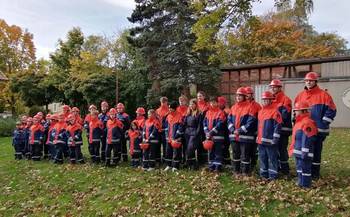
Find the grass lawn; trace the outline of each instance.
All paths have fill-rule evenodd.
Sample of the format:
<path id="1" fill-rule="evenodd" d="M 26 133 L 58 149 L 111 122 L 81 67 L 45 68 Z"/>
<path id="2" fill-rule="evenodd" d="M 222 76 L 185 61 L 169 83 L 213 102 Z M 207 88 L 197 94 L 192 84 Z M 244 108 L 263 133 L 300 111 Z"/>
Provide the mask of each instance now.
<path id="1" fill-rule="evenodd" d="M 126 216 L 130 215 L 147 216 L 273 216 L 350 216 L 350 129 L 334 129 L 324 145 L 321 174 L 323 179 L 313 183 L 313 188 L 307 190 L 301 189 L 295 185 L 295 179 L 289 180 L 283 179 L 268 183 L 260 180 L 255 176 L 248 179 L 235 179 L 227 172 L 217 175 L 202 171 L 194 171 L 183 170 L 176 174 L 158 170 L 147 173 L 130 168 L 127 164 L 123 164 L 117 168 L 106 168 L 89 164 L 81 165 L 54 165 L 46 161 L 38 162 L 33 162 L 25 160 L 19 161 L 14 160 L 10 138 L 0 138 L 0 216 L 112 216 Z M 88 147 L 84 144 L 84 153 Z M 292 170 L 295 175 L 293 161 Z"/>

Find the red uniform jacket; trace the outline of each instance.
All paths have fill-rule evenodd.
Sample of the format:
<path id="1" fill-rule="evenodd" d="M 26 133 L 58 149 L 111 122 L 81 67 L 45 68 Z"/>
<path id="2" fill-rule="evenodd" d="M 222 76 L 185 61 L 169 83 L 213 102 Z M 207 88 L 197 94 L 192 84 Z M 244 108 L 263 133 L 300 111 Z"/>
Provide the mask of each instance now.
<path id="1" fill-rule="evenodd" d="M 256 139 L 258 144 L 271 145 L 277 145 L 279 141 L 280 135 L 280 131 L 281 127 L 282 119 L 281 115 L 274 104 L 272 104 L 262 108 L 259 112 L 258 117 L 258 130 L 257 139 Z"/>
<path id="2" fill-rule="evenodd" d="M 45 129 L 44 128 L 40 123 L 36 123 L 38 124 L 33 124 L 30 128 L 29 140 L 29 144 L 33 145 L 34 144 L 40 144 L 42 141 Z"/>
<path id="3" fill-rule="evenodd" d="M 71 146 L 81 145 L 83 144 L 82 135 L 82 126 L 78 123 L 77 122 L 73 125 L 70 125 L 67 127 L 67 131 L 69 135 L 68 138 L 68 145 Z"/>
<path id="4" fill-rule="evenodd" d="M 112 144 L 119 143 L 122 137 L 123 133 L 123 124 L 120 120 L 116 119 L 112 120 L 108 120 L 106 125 L 107 127 L 107 144 Z"/>
<path id="5" fill-rule="evenodd" d="M 311 118 L 309 113 L 305 113 L 296 117 L 296 122 L 293 128 L 292 140 L 291 145 L 289 149 L 289 153 L 290 157 L 294 152 L 295 157 L 298 158 L 306 159 L 311 160 L 313 159 L 313 151 L 314 145 L 317 139 L 317 128 L 316 124 Z"/>
<path id="6" fill-rule="evenodd" d="M 229 135 L 230 141 L 238 141 L 243 142 L 254 143 L 255 141 L 255 135 L 257 127 L 257 119 L 253 112 L 252 111 L 251 103 L 248 101 L 242 101 L 244 102 L 239 102 L 232 106 L 231 109 L 230 113 L 228 117 L 228 125 Z M 238 134 L 235 135 L 233 131 L 238 130 Z"/>
<path id="7" fill-rule="evenodd" d="M 318 130 L 318 134 L 326 136 L 329 134 L 329 125 L 334 119 L 336 115 L 336 106 L 333 101 L 332 97 L 325 91 L 319 88 L 319 86 L 315 86 L 315 87 L 309 90 L 305 89 L 296 96 L 294 104 L 295 103 L 303 101 L 307 101 L 310 106 L 311 117 L 316 123 Z"/>
<path id="8" fill-rule="evenodd" d="M 282 91 L 281 91 L 276 94 L 275 95 L 276 99 L 275 97 L 274 103 L 281 114 L 282 115 L 282 119 L 281 134 L 287 135 L 291 135 L 292 129 L 291 113 L 292 107 L 292 102 L 290 98 L 285 95 Z"/>

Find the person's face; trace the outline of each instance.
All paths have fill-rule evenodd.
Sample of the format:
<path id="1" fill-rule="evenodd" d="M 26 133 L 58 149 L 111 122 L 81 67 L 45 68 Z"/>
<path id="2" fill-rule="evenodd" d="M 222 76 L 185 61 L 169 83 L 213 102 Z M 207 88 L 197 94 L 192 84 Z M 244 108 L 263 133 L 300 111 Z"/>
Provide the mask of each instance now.
<path id="1" fill-rule="evenodd" d="M 137 128 L 136 124 L 132 124 L 131 126 L 133 130 L 137 130 Z"/>
<path id="2" fill-rule="evenodd" d="M 216 108 L 217 108 L 218 104 L 216 101 L 211 101 L 210 103 L 211 107 Z"/>
<path id="3" fill-rule="evenodd" d="M 111 120 L 115 119 L 116 115 L 112 113 L 112 114 L 109 115 Z"/>
<path id="4" fill-rule="evenodd" d="M 148 112 L 148 116 L 149 118 L 153 118 L 154 117 L 154 113 L 150 112 Z"/>
<path id="5" fill-rule="evenodd" d="M 236 100 L 237 102 L 241 102 L 244 101 L 245 97 L 243 95 L 239 94 L 236 95 Z"/>
<path id="6" fill-rule="evenodd" d="M 164 100 L 160 101 L 160 102 L 162 106 L 167 106 L 168 105 L 168 101 Z"/>
<path id="7" fill-rule="evenodd" d="M 175 109 L 169 107 L 169 111 L 171 112 L 175 112 Z"/>
<path id="8" fill-rule="evenodd" d="M 108 106 L 105 105 L 101 106 L 101 108 L 102 112 L 106 113 L 108 109 Z"/>
<path id="9" fill-rule="evenodd" d="M 197 97 L 198 101 L 204 101 L 204 97 L 203 94 L 199 93 L 198 92 Z"/>
<path id="10" fill-rule="evenodd" d="M 72 112 L 74 116 L 78 116 L 79 114 L 79 112 L 78 111 L 74 111 Z"/>
<path id="11" fill-rule="evenodd" d="M 262 105 L 265 106 L 266 106 L 270 105 L 272 101 L 270 100 L 272 99 L 263 99 L 262 101 Z"/>
<path id="12" fill-rule="evenodd" d="M 271 86 L 270 88 L 273 94 L 275 94 L 281 91 L 281 87 L 275 86 Z"/>
<path id="13" fill-rule="evenodd" d="M 98 111 L 94 108 L 92 108 L 89 110 L 91 115 L 92 115 Z"/>
<path id="14" fill-rule="evenodd" d="M 246 100 L 252 100 L 253 98 L 253 94 L 247 94 L 246 98 L 248 99 Z"/>
<path id="15" fill-rule="evenodd" d="M 123 113 L 124 109 L 122 107 L 118 107 L 117 110 L 118 113 Z"/>
<path id="16" fill-rule="evenodd" d="M 316 84 L 316 81 L 314 80 L 305 80 L 305 86 L 309 89 L 313 88 Z"/>
<path id="17" fill-rule="evenodd" d="M 137 117 L 139 117 L 144 116 L 140 113 L 136 113 Z"/>
<path id="18" fill-rule="evenodd" d="M 195 103 L 191 102 L 190 101 L 190 106 L 191 110 L 196 110 L 197 109 L 197 105 Z"/>
<path id="19" fill-rule="evenodd" d="M 179 104 L 180 106 L 187 105 L 187 104 L 186 100 L 182 97 L 180 97 L 179 100 Z"/>

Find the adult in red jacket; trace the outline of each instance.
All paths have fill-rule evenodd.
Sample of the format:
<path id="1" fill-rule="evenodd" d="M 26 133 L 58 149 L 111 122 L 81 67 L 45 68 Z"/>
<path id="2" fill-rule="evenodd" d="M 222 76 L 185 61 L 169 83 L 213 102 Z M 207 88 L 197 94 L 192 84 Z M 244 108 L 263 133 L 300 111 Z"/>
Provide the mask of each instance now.
<path id="1" fill-rule="evenodd" d="M 64 113 L 60 113 L 58 116 L 58 121 L 55 125 L 52 131 L 53 131 L 54 136 L 53 143 L 55 147 L 55 156 L 54 163 L 58 164 L 62 164 L 64 161 L 63 157 L 64 157 L 68 156 L 63 154 L 68 150 L 66 150 L 67 144 L 67 126 L 66 122 L 65 115 Z"/>
<path id="2" fill-rule="evenodd" d="M 188 108 L 188 99 L 185 95 L 181 95 L 178 100 L 179 101 L 179 105 L 176 109 L 176 111 L 180 113 L 183 119 L 184 119 L 187 114 Z M 181 155 L 182 163 L 185 163 L 186 159 L 186 155 L 187 145 L 185 142 L 183 142 L 181 147 L 182 151 L 182 157 Z M 182 135 L 182 141 L 185 141 L 185 135 Z"/>
<path id="3" fill-rule="evenodd" d="M 100 144 L 103 134 L 104 127 L 102 122 L 98 119 L 98 112 L 97 110 L 93 112 L 92 113 L 90 117 L 91 117 L 88 128 L 89 130 L 89 143 L 91 147 L 89 149 L 91 154 L 91 158 L 93 163 L 100 163 Z"/>
<path id="4" fill-rule="evenodd" d="M 305 83 L 305 87 L 303 91 L 299 93 L 295 99 L 294 104 L 302 102 L 308 102 L 310 106 L 311 117 L 316 123 L 318 129 L 316 145 L 315 144 L 314 156 L 312 166 L 312 179 L 318 179 L 320 175 L 321 155 L 324 140 L 329 134 L 330 129 L 329 128 L 330 123 L 333 121 L 336 115 L 336 107 L 330 94 L 323 90 L 317 85 L 318 79 L 318 74 L 314 72 L 310 72 L 306 74 L 304 79 Z"/>
<path id="5" fill-rule="evenodd" d="M 146 113 L 144 108 L 142 107 L 138 107 L 136 111 L 136 117 L 134 121 L 132 121 L 136 123 L 139 130 L 140 131 L 142 131 L 143 130 L 146 119 L 145 116 Z"/>
<path id="6" fill-rule="evenodd" d="M 166 118 L 169 113 L 168 97 L 161 97 L 160 100 L 160 106 L 157 110 L 156 108 L 156 113 L 161 124 L 160 140 L 160 144 L 156 147 L 156 161 L 159 163 L 166 158 L 166 150 L 167 144 L 165 132 Z M 163 152 L 163 155 L 160 154 Z M 161 150 L 162 148 L 162 152 Z"/>
<path id="7" fill-rule="evenodd" d="M 201 125 L 199 134 L 200 144 L 197 151 L 198 166 L 202 166 L 207 164 L 208 162 L 208 151 L 203 148 L 202 142 L 206 139 L 205 134 L 203 130 L 203 121 L 201 121 Z M 202 118 L 203 120 L 209 108 L 209 104 L 206 100 L 206 95 L 204 91 L 199 91 L 197 94 L 197 101 L 198 109 Z"/>
<path id="8" fill-rule="evenodd" d="M 118 103 L 116 107 L 117 111 L 117 113 L 116 118 L 122 122 L 123 124 L 123 134 L 121 138 L 121 146 L 122 160 L 125 162 L 129 161 L 128 160 L 127 146 L 127 142 L 125 136 L 125 135 L 130 127 L 130 120 L 129 116 L 125 111 L 125 107 L 123 103 Z"/>
<path id="9" fill-rule="evenodd" d="M 212 149 L 209 152 L 209 171 L 220 172 L 222 169 L 223 157 L 222 153 L 225 140 L 224 134 L 225 132 L 224 128 L 225 126 L 226 118 L 224 113 L 218 106 L 217 98 L 213 96 L 210 100 L 210 109 L 206 113 L 203 123 L 203 127 L 205 135 L 207 140 L 212 140 L 214 144 Z"/>
<path id="10" fill-rule="evenodd" d="M 279 170 L 282 174 L 287 175 L 289 175 L 288 152 L 288 145 L 289 137 L 291 134 L 292 130 L 291 111 L 292 107 L 292 103 L 291 99 L 287 96 L 286 96 L 282 90 L 282 83 L 279 79 L 276 79 L 272 80 L 269 86 L 270 86 L 271 91 L 275 97 L 275 99 L 273 103 L 277 106 L 278 111 L 281 113 L 282 117 L 281 135 L 279 145 Z"/>
<path id="11" fill-rule="evenodd" d="M 311 187 L 311 173 L 312 161 L 314 154 L 315 143 L 317 140 L 317 128 L 316 123 L 312 120 L 308 111 L 309 107 L 308 102 L 300 102 L 295 105 L 294 111 L 296 115 L 296 121 L 293 130 L 292 141 L 289 154 L 294 154 L 296 161 L 296 167 L 298 178 L 298 185 L 302 187 Z"/>
<path id="12" fill-rule="evenodd" d="M 70 106 L 66 105 L 63 105 L 62 107 L 65 120 L 66 122 L 67 120 L 71 110 Z"/>
<path id="13" fill-rule="evenodd" d="M 263 106 L 258 115 L 258 128 L 257 141 L 259 149 L 260 169 L 260 176 L 267 179 L 272 180 L 278 178 L 278 147 L 280 136 L 280 131 L 281 127 L 282 119 L 281 115 L 274 104 L 272 102 L 275 98 L 271 92 L 267 91 L 262 93 L 262 104 Z"/>
<path id="14" fill-rule="evenodd" d="M 254 91 L 252 87 L 248 86 L 246 87 L 245 87 L 247 94 L 247 101 L 249 101 L 251 106 L 251 112 L 257 120 L 258 114 L 258 113 L 261 109 L 261 105 L 257 102 L 255 101 L 254 96 Z M 251 160 L 251 168 L 253 171 L 255 167 L 257 162 L 258 156 L 258 149 L 257 151 L 258 144 L 255 142 L 254 142 L 252 147 L 250 156 Z M 256 122 L 255 131 L 256 132 L 257 130 L 257 124 Z"/>
<path id="15" fill-rule="evenodd" d="M 76 122 L 80 124 L 82 126 L 84 125 L 84 121 L 80 116 L 80 112 L 79 108 L 75 107 L 73 107 L 71 111 L 71 112 L 74 116 L 76 120 Z"/>
<path id="16" fill-rule="evenodd" d="M 109 110 L 109 119 L 107 122 L 106 127 L 107 135 L 106 156 L 106 166 L 112 166 L 110 165 L 116 166 L 119 162 L 121 158 L 121 137 L 122 139 L 124 133 L 123 130 L 123 123 L 115 117 L 117 113 L 116 109 L 113 108 Z M 111 158 L 111 153 L 113 150 L 113 158 Z"/>
<path id="17" fill-rule="evenodd" d="M 179 105 L 176 109 L 176 111 L 180 113 L 183 117 L 187 115 L 188 107 L 188 99 L 185 95 L 181 95 L 178 100 L 179 101 Z"/>
<path id="18" fill-rule="evenodd" d="M 101 147 L 100 151 L 101 155 L 101 161 L 104 162 L 105 162 L 106 158 L 105 152 L 106 150 L 106 143 L 107 133 L 107 129 L 106 124 L 107 126 L 107 121 L 109 120 L 109 116 L 108 112 L 109 106 L 107 102 L 106 101 L 102 101 L 101 104 L 101 112 L 98 116 L 99 120 L 103 123 L 104 127 L 104 129 L 101 141 Z"/>
<path id="19" fill-rule="evenodd" d="M 83 145 L 82 132 L 82 126 L 78 123 L 75 115 L 74 114 L 70 114 L 67 119 L 68 121 L 67 133 L 70 158 L 70 161 L 73 165 L 77 162 L 82 164 L 85 163 L 83 157 L 83 155 L 81 151 L 81 146 Z"/>
<path id="20" fill-rule="evenodd" d="M 149 144 L 147 148 L 143 149 L 143 170 L 146 171 L 152 171 L 155 169 L 155 165 L 157 149 L 160 143 L 159 142 L 160 135 L 159 135 L 161 131 L 161 124 L 156 114 L 155 110 L 151 109 L 149 110 L 148 111 L 148 118 L 145 122 L 145 124 L 142 135 L 143 143 L 145 144 Z"/>
<path id="21" fill-rule="evenodd" d="M 182 151 L 183 135 L 183 116 L 175 109 L 179 106 L 176 102 L 172 102 L 169 106 L 169 111 L 170 111 L 166 119 L 165 126 L 165 132 L 167 143 L 166 155 L 165 159 L 164 159 L 167 166 L 166 165 L 165 171 L 172 169 L 173 173 L 179 169 Z M 180 144 L 180 147 L 174 146 L 173 144 L 175 143 Z"/>
<path id="22" fill-rule="evenodd" d="M 251 150 L 254 146 L 257 121 L 256 116 L 252 113 L 251 106 L 250 102 L 246 99 L 247 95 L 246 89 L 242 87 L 237 89 L 236 96 L 236 103 L 232 107 L 227 121 L 230 141 L 232 145 L 233 155 L 233 172 L 237 174 L 241 173 L 245 174 L 249 174 L 251 170 L 250 168 L 251 164 Z"/>
<path id="23" fill-rule="evenodd" d="M 231 166 L 230 150 L 229 149 L 230 147 L 229 134 L 227 126 L 227 124 L 225 121 L 224 126 L 224 134 L 225 140 L 223 148 L 223 165 L 230 168 Z M 226 121 L 230 112 L 230 108 L 227 107 L 227 101 L 225 97 L 223 96 L 219 96 L 218 99 L 218 105 L 220 109 L 224 112 Z"/>
<path id="24" fill-rule="evenodd" d="M 34 161 L 40 161 L 42 156 L 42 145 L 44 133 L 45 130 L 41 123 L 40 124 L 41 117 L 37 115 L 36 114 L 33 118 L 33 124 L 30 128 L 29 144 L 31 145 L 31 150 L 32 150 L 31 154 L 33 162 Z"/>
<path id="25" fill-rule="evenodd" d="M 90 113 L 85 116 L 84 122 L 83 126 L 86 131 L 86 133 L 88 144 L 88 148 L 90 155 L 91 157 L 92 155 L 92 145 L 90 144 L 89 133 L 90 133 L 89 126 L 90 121 L 91 123 L 92 115 L 93 113 L 98 112 L 97 108 L 94 104 L 90 105 L 88 110 L 89 110 Z"/>

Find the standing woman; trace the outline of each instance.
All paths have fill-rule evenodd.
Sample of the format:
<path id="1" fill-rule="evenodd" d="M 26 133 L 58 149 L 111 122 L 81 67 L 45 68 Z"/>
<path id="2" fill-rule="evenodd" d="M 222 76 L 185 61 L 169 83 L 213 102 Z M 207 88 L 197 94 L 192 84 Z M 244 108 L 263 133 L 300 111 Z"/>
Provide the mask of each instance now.
<path id="1" fill-rule="evenodd" d="M 206 96 L 204 92 L 203 91 L 199 91 L 197 94 L 197 103 L 198 109 L 202 117 L 205 117 L 206 113 L 209 108 L 209 104 L 206 100 Z M 204 149 L 202 145 L 199 145 L 197 151 L 197 155 L 198 165 L 201 166 L 205 165 L 208 161 L 208 152 Z M 206 139 L 205 134 L 203 128 L 203 122 L 201 122 L 201 126 L 199 134 L 200 144 Z"/>
<path id="2" fill-rule="evenodd" d="M 187 166 L 191 169 L 197 169 L 198 165 L 196 164 L 198 163 L 196 158 L 196 149 L 197 151 L 197 155 L 199 154 L 198 149 L 201 145 L 200 141 L 201 139 L 200 134 L 202 127 L 202 125 L 203 117 L 198 108 L 196 99 L 191 99 L 187 113 L 187 114 L 184 119 L 185 145 L 186 143 L 186 154 L 187 160 L 186 158 Z M 198 159 L 200 157 L 198 156 L 197 156 Z"/>

